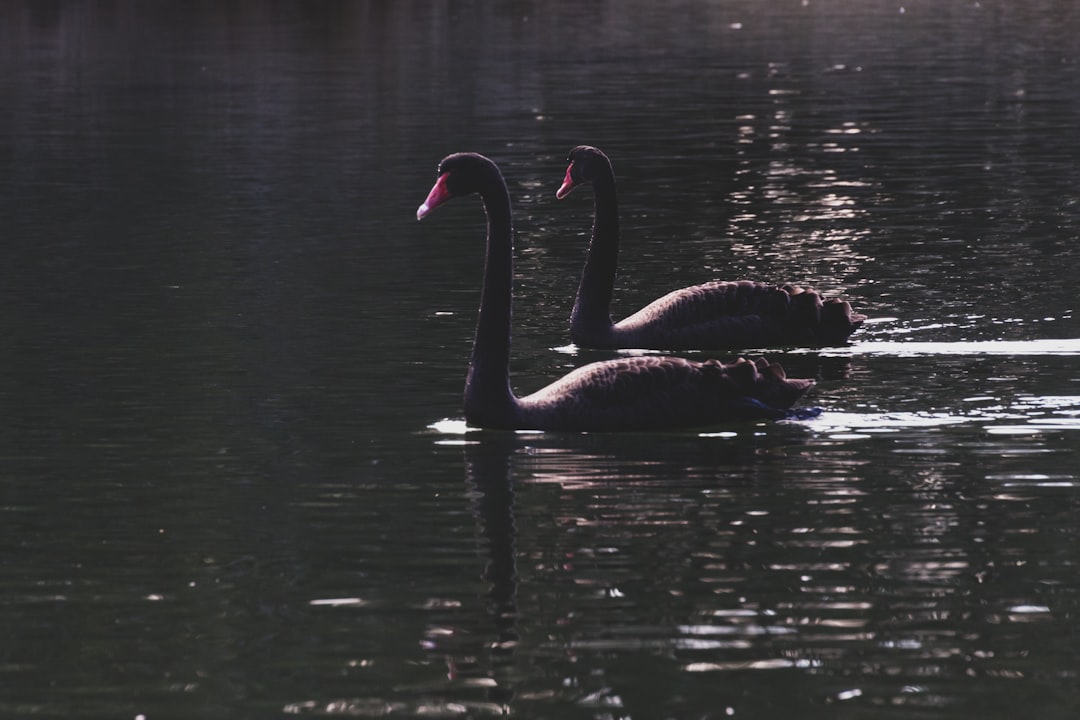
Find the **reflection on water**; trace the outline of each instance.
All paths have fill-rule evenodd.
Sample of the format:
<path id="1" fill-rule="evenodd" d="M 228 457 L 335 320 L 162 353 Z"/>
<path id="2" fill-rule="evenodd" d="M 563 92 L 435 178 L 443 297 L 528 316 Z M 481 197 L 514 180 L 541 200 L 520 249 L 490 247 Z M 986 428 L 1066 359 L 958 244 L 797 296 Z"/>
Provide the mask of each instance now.
<path id="1" fill-rule="evenodd" d="M 766 83 L 771 106 L 763 119 L 751 114 L 738 115 L 735 184 L 728 197 L 733 209 L 729 229 L 732 256 L 750 276 L 781 269 L 777 282 L 807 283 L 806 279 L 783 267 L 788 257 L 801 256 L 817 275 L 813 283 L 823 291 L 848 290 L 860 283 L 849 280 L 861 277 L 863 265 L 874 259 L 866 254 L 861 241 L 870 235 L 866 200 L 881 196 L 883 190 L 875 181 L 862 179 L 848 171 L 842 153 L 859 153 L 858 136 L 872 130 L 864 123 L 845 121 L 823 131 L 823 139 L 810 140 L 794 136 L 798 90 L 789 68 L 770 63 Z M 771 261 L 759 271 L 758 265 L 764 257 Z M 752 78 L 743 73 L 736 78 L 744 83 Z"/>
<path id="2" fill-rule="evenodd" d="M 1012 688 L 991 683 L 992 678 L 1024 677 L 1031 652 L 1065 652 L 1070 641 L 1053 634 L 1053 619 L 1075 608 L 1074 583 L 1047 564 L 1063 545 L 1035 564 L 1032 553 L 1048 551 L 1042 533 L 1074 535 L 1066 526 L 1042 523 L 1069 512 L 1057 503 L 1067 485 L 1049 481 L 1045 498 L 1015 494 L 1046 479 L 988 476 L 982 488 L 964 468 L 948 462 L 928 473 L 910 458 L 898 457 L 886 482 L 868 480 L 871 465 L 854 463 L 841 446 L 831 451 L 779 437 L 754 443 L 765 454 L 752 473 L 739 458 L 753 446 L 690 460 L 677 452 L 693 445 L 688 439 L 669 438 L 662 461 L 636 447 L 584 439 L 573 447 L 501 433 L 484 433 L 464 447 L 466 483 L 472 499 L 486 591 L 456 607 L 454 623 L 427 627 L 421 644 L 431 666 L 446 673 L 440 682 L 384 688 L 375 695 L 293 703 L 287 711 L 368 716 L 384 710 L 485 715 L 534 713 L 590 717 L 613 711 L 649 716 L 663 708 L 675 713 L 708 703 L 742 715 L 802 708 L 801 696 L 827 704 L 854 700 L 892 708 L 983 708 L 1004 700 Z M 1025 576 L 1045 585 L 1033 595 L 1018 595 L 1012 590 Z M 792 695 L 747 692 L 783 681 Z M 1000 535 L 1003 523 L 1027 532 Z M 409 699 L 419 689 L 427 699 Z"/>

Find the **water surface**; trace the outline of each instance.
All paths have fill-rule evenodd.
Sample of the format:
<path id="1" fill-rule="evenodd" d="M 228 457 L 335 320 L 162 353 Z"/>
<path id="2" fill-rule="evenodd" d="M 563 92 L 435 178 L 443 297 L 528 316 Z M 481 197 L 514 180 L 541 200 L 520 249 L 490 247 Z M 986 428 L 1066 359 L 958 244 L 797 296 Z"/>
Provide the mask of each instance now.
<path id="1" fill-rule="evenodd" d="M 1 363 L 0 386 L 0 584 L 5 632 L 0 653 L 0 713 L 5 717 L 499 716 L 588 718 L 725 717 L 1074 717 L 1077 706 L 1077 533 L 1080 323 L 1075 311 L 1080 169 L 1080 9 L 1060 2 L 637 2 L 228 4 L 176 10 L 151 4 L 9 4 L 0 11 Z M 511 187 L 517 232 L 513 386 L 528 393 L 579 364 L 613 355 L 568 347 L 567 323 L 592 214 L 587 192 L 554 200 L 569 148 L 586 142 L 606 150 L 618 175 L 624 241 L 614 311 L 620 317 L 676 286 L 737 277 L 811 285 L 847 298 L 871 319 L 844 348 L 768 349 L 795 376 L 817 378 L 806 420 L 624 436 L 467 432 L 460 405 L 481 274 L 483 213 L 476 199 L 456 200 L 419 225 L 414 218 L 444 154 L 473 149 L 497 160 Z"/>

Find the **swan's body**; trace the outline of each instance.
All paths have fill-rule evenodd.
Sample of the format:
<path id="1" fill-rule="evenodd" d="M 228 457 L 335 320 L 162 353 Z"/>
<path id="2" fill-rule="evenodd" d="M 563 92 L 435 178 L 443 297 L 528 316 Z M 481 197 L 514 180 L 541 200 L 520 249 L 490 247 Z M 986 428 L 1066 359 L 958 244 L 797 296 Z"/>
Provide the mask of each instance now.
<path id="1" fill-rule="evenodd" d="M 592 183 L 595 206 L 593 231 L 571 318 L 571 338 L 578 346 L 600 348 L 725 349 L 777 346 L 822 346 L 843 343 L 866 318 L 853 312 L 848 302 L 837 299 L 824 300 L 816 291 L 787 285 L 780 287 L 752 281 L 714 282 L 683 288 L 663 296 L 617 324 L 612 322 L 610 309 L 617 267 L 620 237 L 616 187 L 611 163 L 604 153 L 590 146 L 579 146 L 571 150 L 565 180 L 555 195 L 562 200 L 577 184 Z"/>
<path id="2" fill-rule="evenodd" d="M 522 398 L 514 396 L 509 384 L 513 235 L 509 194 L 500 172 L 493 162 L 479 154 L 464 153 L 447 156 L 439 166 L 439 179 L 417 212 L 418 220 L 452 197 L 479 192 L 487 213 L 488 233 L 480 311 L 465 388 L 464 408 L 467 424 L 483 428 L 585 431 L 651 430 L 698 427 L 730 421 L 781 417 L 812 384 L 813 380 L 787 379 L 781 367 L 761 359 L 723 364 L 717 361 L 695 362 L 679 358 L 643 356 L 589 364 L 575 370 L 545 388 Z"/>

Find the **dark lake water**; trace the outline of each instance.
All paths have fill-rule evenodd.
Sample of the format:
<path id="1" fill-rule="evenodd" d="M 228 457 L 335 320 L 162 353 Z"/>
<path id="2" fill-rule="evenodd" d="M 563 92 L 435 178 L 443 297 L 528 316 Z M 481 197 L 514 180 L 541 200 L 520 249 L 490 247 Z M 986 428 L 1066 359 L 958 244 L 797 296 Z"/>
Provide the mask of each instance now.
<path id="1" fill-rule="evenodd" d="M 55 718 L 481 717 L 578 718 L 1074 718 L 1080 710 L 1080 334 L 1076 288 L 1080 248 L 1080 4 L 1050 0 L 556 2 L 142 3 L 6 3 L 0 6 L 0 611 L 0 716 Z M 619 318 L 671 289 L 712 279 L 805 283 L 847 298 L 871 318 L 846 347 L 771 353 L 795 376 L 819 379 L 803 405 L 822 410 L 814 420 L 736 425 L 705 433 L 579 435 L 464 431 L 460 398 L 475 320 L 482 260 L 483 212 L 476 198 L 455 201 L 421 224 L 414 218 L 444 154 L 477 150 L 499 162 L 513 197 L 517 238 L 512 383 L 523 394 L 588 361 L 613 356 L 569 347 L 567 325 L 592 216 L 588 191 L 555 201 L 568 149 L 585 142 L 606 150 L 618 176 L 624 241 L 614 311 Z"/>

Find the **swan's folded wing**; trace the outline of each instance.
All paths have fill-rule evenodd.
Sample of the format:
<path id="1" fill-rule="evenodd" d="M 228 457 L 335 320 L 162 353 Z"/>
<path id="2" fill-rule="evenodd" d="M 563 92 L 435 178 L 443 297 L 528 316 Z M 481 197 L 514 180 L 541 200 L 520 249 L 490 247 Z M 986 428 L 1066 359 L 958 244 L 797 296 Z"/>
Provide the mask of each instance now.
<path id="1" fill-rule="evenodd" d="M 727 364 L 712 360 L 700 363 L 673 357 L 643 356 L 590 364 L 573 371 L 558 381 L 520 400 L 523 414 L 537 429 L 588 430 L 643 430 L 700 427 L 724 422 L 780 417 L 813 384 L 812 380 L 787 379 L 781 367 L 761 359 L 754 361 L 743 359 Z"/>

